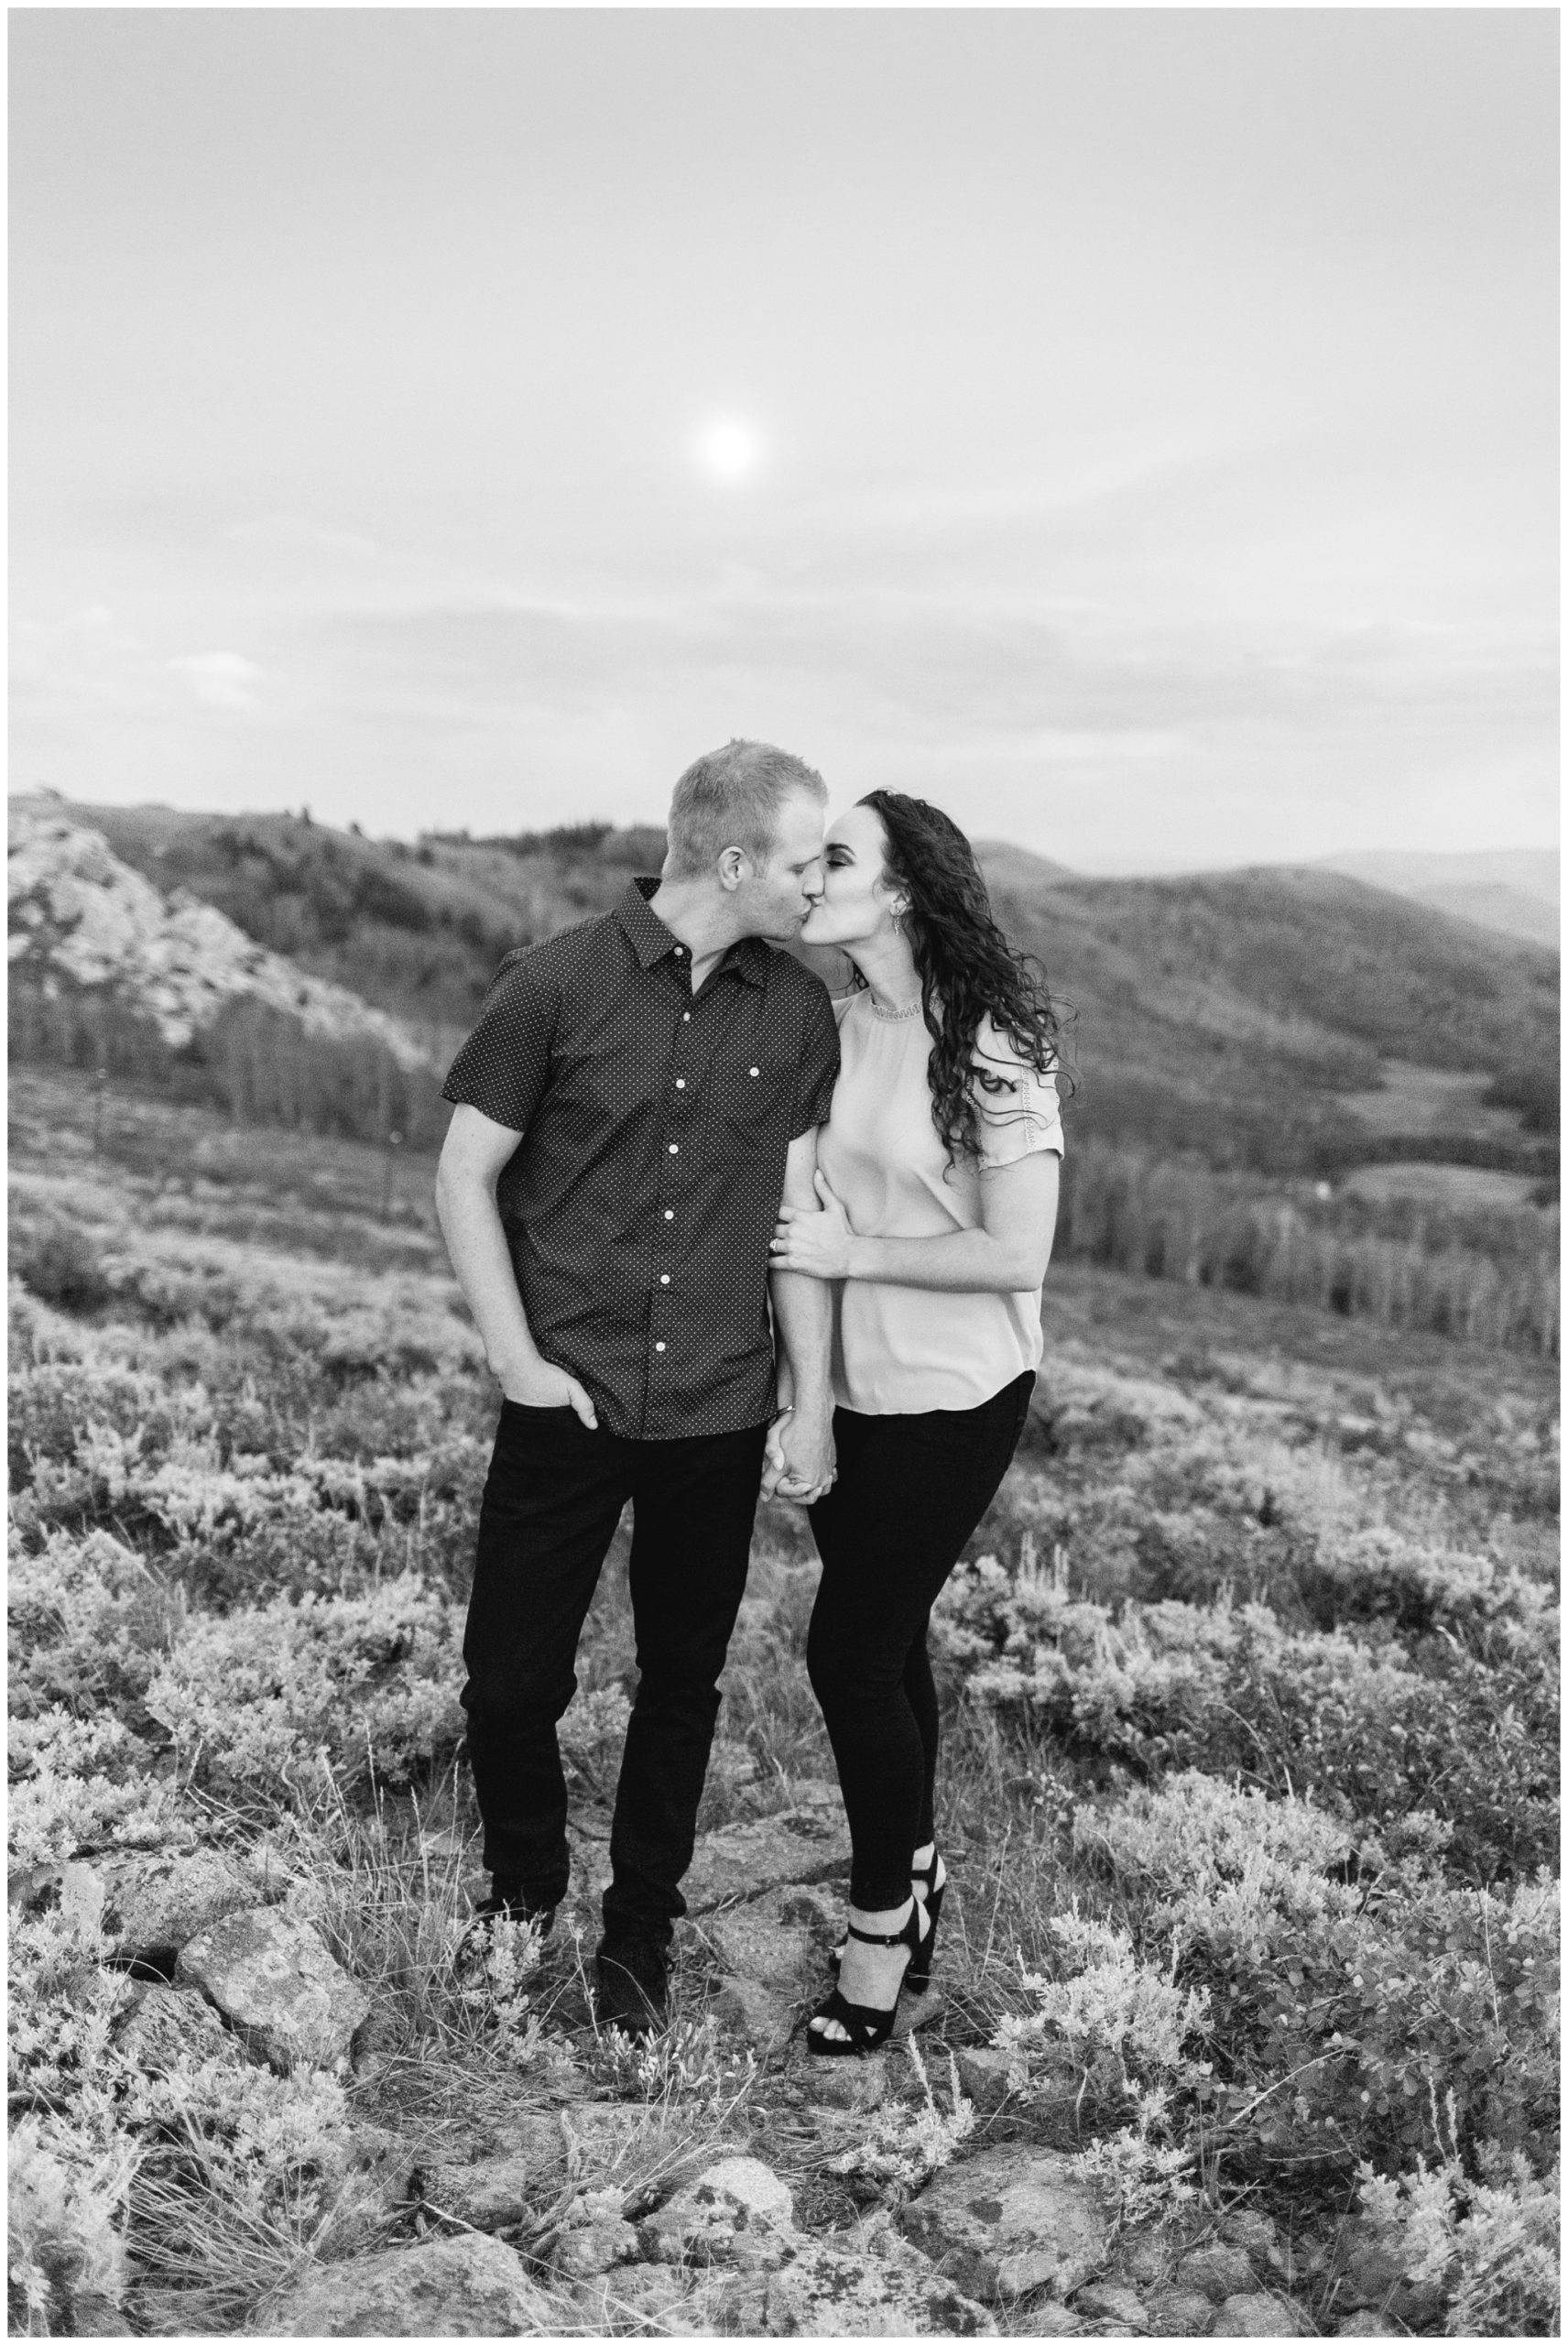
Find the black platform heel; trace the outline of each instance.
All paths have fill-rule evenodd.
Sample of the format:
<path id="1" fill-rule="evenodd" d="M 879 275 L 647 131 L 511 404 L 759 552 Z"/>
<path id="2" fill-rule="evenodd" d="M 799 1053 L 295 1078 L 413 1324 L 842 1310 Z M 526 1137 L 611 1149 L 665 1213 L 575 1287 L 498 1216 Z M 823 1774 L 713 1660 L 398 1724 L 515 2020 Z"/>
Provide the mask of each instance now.
<path id="1" fill-rule="evenodd" d="M 926 1886 L 925 1907 L 931 1926 L 912 1957 L 903 1983 L 909 1992 L 921 1995 L 930 1988 L 935 1937 L 947 1883 L 946 1874 L 939 1886 L 936 1881 L 937 1869 L 942 1863 L 939 1851 L 934 1850 L 930 1866 L 911 1869 L 911 1881 Z M 831 1948 L 826 1958 L 830 1969 L 836 1976 L 842 1964 L 843 1945 Z"/>
<path id="2" fill-rule="evenodd" d="M 947 1883 L 946 1876 L 938 1883 L 937 1873 L 942 1862 L 940 1852 L 934 1849 L 930 1866 L 913 1871 L 912 1880 L 925 1884 L 927 1893 L 923 1901 L 930 1925 L 917 1950 L 912 1955 L 905 1976 L 904 1988 L 910 1993 L 922 1996 L 930 1987 L 937 1930 Z"/>
<path id="3" fill-rule="evenodd" d="M 811 2012 L 811 2018 L 835 2022 L 845 2031 L 844 2037 L 833 2038 L 807 2027 L 807 2051 L 818 2056 L 857 2056 L 879 2050 L 891 2037 L 908 1974 L 908 1965 L 893 2004 L 888 2010 L 851 2003 L 837 1988 Z M 911 1912 L 901 1930 L 892 1934 L 871 1934 L 848 1924 L 848 1936 L 868 1945 L 909 1947 L 912 1962 L 929 1933 L 920 1931 L 924 1909 L 919 1898 L 911 1898 Z"/>

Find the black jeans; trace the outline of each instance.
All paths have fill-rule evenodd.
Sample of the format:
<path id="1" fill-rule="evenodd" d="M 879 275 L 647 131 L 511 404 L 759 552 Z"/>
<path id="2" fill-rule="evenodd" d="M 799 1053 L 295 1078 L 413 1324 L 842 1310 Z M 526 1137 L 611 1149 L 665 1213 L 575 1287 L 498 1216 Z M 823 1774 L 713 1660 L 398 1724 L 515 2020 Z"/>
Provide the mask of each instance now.
<path id="1" fill-rule="evenodd" d="M 937 1696 L 925 1642 L 931 1606 L 1003 1479 L 1026 1420 L 1035 1379 L 1029 1370 L 975 1409 L 874 1416 L 839 1409 L 833 1420 L 839 1480 L 809 1512 L 823 1569 L 808 1637 L 808 1666 L 836 1759 L 852 1839 L 851 1900 L 863 1910 L 888 1910 L 909 1899 L 912 1852 L 932 1838 L 939 1724 Z"/>
<path id="2" fill-rule="evenodd" d="M 485 1836 L 485 1865 L 537 1909 L 559 1904 L 568 1887 L 567 1794 L 555 1729 L 576 1688 L 575 1651 L 602 1565 L 626 1500 L 635 1507 L 629 1575 L 640 1678 L 626 1737 L 611 1834 L 612 1883 L 604 1899 L 605 1944 L 644 1939 L 666 1947 L 684 1906 L 678 1885 L 691 1859 L 698 1807 L 720 1698 L 716 1687 L 744 1589 L 767 1430 L 645 1442 L 585 1428 L 571 1408 L 535 1408 L 505 1401 L 481 1509 L 476 1566 L 465 1631 L 467 1741 Z"/>

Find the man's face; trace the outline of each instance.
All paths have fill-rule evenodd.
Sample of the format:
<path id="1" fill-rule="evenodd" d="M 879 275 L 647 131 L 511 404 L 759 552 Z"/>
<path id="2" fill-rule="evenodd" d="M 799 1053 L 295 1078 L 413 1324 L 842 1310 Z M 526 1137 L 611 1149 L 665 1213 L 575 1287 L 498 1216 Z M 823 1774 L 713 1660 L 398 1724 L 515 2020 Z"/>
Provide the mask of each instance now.
<path id="1" fill-rule="evenodd" d="M 824 813 L 822 802 L 809 791 L 793 792 L 781 805 L 772 850 L 765 862 L 755 867 L 742 887 L 740 910 L 745 921 L 745 932 L 784 943 L 797 937 L 809 912 L 822 892 Z"/>

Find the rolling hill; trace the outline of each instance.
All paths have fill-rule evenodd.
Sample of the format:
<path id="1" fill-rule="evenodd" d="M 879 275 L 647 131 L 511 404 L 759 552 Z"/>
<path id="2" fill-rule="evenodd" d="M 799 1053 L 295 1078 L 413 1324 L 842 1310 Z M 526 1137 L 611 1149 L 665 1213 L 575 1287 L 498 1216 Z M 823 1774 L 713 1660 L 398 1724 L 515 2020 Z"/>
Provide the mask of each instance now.
<path id="1" fill-rule="evenodd" d="M 1560 939 L 1560 857 L 1552 850 L 1497 850 L 1466 854 L 1377 852 L 1327 858 L 1322 866 L 1416 900 L 1457 918 L 1557 950 Z"/>
<path id="2" fill-rule="evenodd" d="M 1403 1153 L 1541 1171 L 1555 1159 L 1541 1133 L 1554 1127 L 1559 972 L 1556 955 L 1328 869 L 1269 868 L 1141 880 L 1083 878 L 1001 842 L 981 850 L 998 917 L 1018 943 L 1040 955 L 1063 1009 L 1080 1130 L 1267 1171 L 1312 1170 Z M 657 868 L 662 834 L 596 824 L 491 840 L 430 834 L 415 845 L 378 842 L 293 817 L 191 815 L 154 807 L 93 807 L 52 802 L 73 821 L 102 832 L 114 856 L 165 894 L 178 889 L 216 909 L 260 946 L 399 1020 L 438 1063 L 456 1046 L 502 954 L 610 905 L 632 871 Z M 1400 1129 L 1401 1068 L 1443 1070 L 1451 1079 L 1443 1130 L 1425 1114 Z M 1379 1093 L 1393 1114 L 1365 1112 Z"/>

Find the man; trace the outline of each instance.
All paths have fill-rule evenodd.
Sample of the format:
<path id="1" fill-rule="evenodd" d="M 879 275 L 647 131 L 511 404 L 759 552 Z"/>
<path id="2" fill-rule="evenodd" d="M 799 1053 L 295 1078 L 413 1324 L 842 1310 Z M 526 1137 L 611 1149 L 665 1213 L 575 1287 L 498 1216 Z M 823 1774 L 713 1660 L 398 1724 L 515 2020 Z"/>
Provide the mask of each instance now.
<path id="1" fill-rule="evenodd" d="M 794 957 L 761 941 L 793 939 L 821 889 L 824 784 L 802 761 L 765 744 L 737 740 L 692 764 L 675 787 L 662 877 L 631 881 L 614 911 L 506 958 L 444 1087 L 455 1107 L 438 1172 L 438 1210 L 452 1260 L 505 1398 L 482 1510 L 464 1649 L 468 1742 L 493 1888 L 479 1915 L 515 1914 L 547 1929 L 568 1884 L 567 1797 L 555 1729 L 575 1689 L 574 1651 L 624 1502 L 635 1507 L 630 1577 L 639 1674 L 616 1797 L 598 1972 L 601 2019 L 641 2035 L 665 2018 L 669 1956 L 719 1700 L 716 1686 L 743 1592 L 758 1486 L 808 1503 L 832 1477 L 831 1289 L 806 1277 L 768 1274 L 779 1201 L 814 1206 L 815 1129 L 827 1117 L 839 1054 L 826 989 Z M 769 1435 L 776 1388 L 768 1293 L 794 1403 Z"/>

